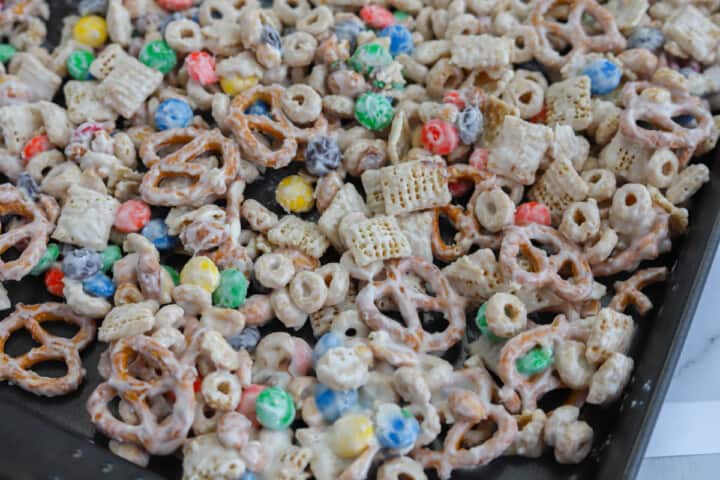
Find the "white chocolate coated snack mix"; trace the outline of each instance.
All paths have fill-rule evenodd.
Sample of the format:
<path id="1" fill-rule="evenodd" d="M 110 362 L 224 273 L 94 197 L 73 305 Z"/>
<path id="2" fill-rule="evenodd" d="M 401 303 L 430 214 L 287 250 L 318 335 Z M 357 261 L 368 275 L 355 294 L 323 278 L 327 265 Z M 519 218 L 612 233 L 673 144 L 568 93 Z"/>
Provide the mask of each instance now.
<path id="1" fill-rule="evenodd" d="M 39 346 L 17 358 L 0 350 L 0 379 L 40 396 L 68 395 L 83 383 L 86 368 L 97 368 L 102 378 L 85 405 L 95 428 L 110 439 L 110 451 L 144 468 L 153 454 L 181 456 L 185 480 L 305 479 L 332 480 L 451 478 L 456 470 L 478 469 L 501 456 L 538 457 L 550 450 L 559 463 L 581 463 L 593 448 L 593 426 L 584 420 L 585 404 L 613 405 L 633 374 L 632 344 L 637 318 L 654 308 L 643 288 L 666 279 L 667 267 L 643 265 L 668 251 L 689 224 L 688 202 L 711 177 L 700 156 L 716 148 L 720 127 L 720 8 L 711 2 L 599 2 L 595 0 L 470 1 L 462 0 L 81 0 L 63 19 L 59 44 L 50 49 L 46 40 L 50 8 L 45 0 L 10 0 L 0 5 L 0 95 L 0 254 L 1 345 L 16 331 L 26 328 Z M 13 300 L 11 283 L 39 278 L 56 301 L 28 306 Z M 68 372 L 61 378 L 44 377 L 31 367 L 48 359 L 65 362 Z M 79 354 L 96 337 L 106 347 L 98 365 L 84 366 Z M 62 321 L 79 327 L 73 338 L 58 337 L 42 328 L 45 321 Z M 543 396 L 558 389 L 570 392 L 556 409 L 543 409 Z"/>

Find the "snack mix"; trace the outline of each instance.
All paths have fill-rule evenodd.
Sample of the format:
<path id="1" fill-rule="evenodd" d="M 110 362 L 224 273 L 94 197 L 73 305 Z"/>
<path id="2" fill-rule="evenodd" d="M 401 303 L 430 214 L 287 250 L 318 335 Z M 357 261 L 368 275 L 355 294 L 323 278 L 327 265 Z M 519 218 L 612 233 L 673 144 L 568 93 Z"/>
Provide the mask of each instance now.
<path id="1" fill-rule="evenodd" d="M 0 282 L 0 345 L 19 329 L 27 329 L 39 346 L 16 358 L 0 350 L 0 379 L 47 397 L 68 394 L 82 385 L 86 368 L 97 368 L 103 379 L 87 400 L 87 415 L 115 454 L 144 467 L 152 456 L 181 453 L 185 479 L 347 480 L 450 479 L 456 470 L 476 469 L 502 456 L 538 457 L 550 451 L 559 463 L 583 462 L 593 446 L 593 427 L 584 420 L 583 405 L 612 405 L 632 378 L 633 361 L 629 354 L 637 319 L 653 307 L 643 288 L 666 278 L 667 267 L 637 268 L 667 252 L 688 226 L 687 202 L 709 179 L 709 168 L 693 159 L 713 150 L 720 132 L 720 78 L 720 11 L 716 2 L 556 0 L 81 0 L 62 20 L 60 41 L 46 42 L 50 6 L 44 0 L 15 0 L 2 3 L 0 59 L 0 254 L 0 280 L 6 284 L 38 276 L 57 301 L 30 306 L 12 301 Z M 94 340 L 108 344 L 98 365 L 83 366 L 79 352 Z M 68 372 L 61 378 L 44 377 L 31 367 L 48 359 L 65 362 Z M 46 321 L 64 321 L 79 328 L 71 339 L 44 330 Z M 569 391 L 551 405 L 542 398 L 554 390 Z"/>

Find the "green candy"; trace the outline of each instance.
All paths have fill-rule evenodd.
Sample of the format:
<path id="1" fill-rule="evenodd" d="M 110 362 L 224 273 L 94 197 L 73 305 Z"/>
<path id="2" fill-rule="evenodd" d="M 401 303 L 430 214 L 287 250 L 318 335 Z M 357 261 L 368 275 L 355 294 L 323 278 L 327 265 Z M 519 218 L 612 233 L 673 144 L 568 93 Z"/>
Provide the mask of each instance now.
<path id="1" fill-rule="evenodd" d="M 405 12 L 398 10 L 393 11 L 393 15 L 396 21 L 400 23 L 408 19 L 409 18 L 409 14 Z"/>
<path id="2" fill-rule="evenodd" d="M 103 262 L 101 270 L 106 273 L 113 267 L 114 263 L 118 261 L 122 257 L 122 253 L 120 248 L 116 245 L 110 245 L 100 253 Z"/>
<path id="3" fill-rule="evenodd" d="M 382 45 L 375 43 L 369 43 L 358 47 L 348 62 L 351 68 L 360 73 L 366 75 L 370 75 L 376 69 L 389 65 L 393 60 L 388 50 Z"/>
<path id="4" fill-rule="evenodd" d="M 535 347 L 521 357 L 516 360 L 516 368 L 522 374 L 530 376 L 542 372 L 551 366 L 554 360 L 554 353 L 551 347 Z"/>
<path id="5" fill-rule="evenodd" d="M 75 50 L 68 57 L 66 64 L 68 72 L 75 80 L 86 80 L 90 79 L 89 69 L 92 62 L 94 61 L 95 57 L 91 52 L 83 50 Z"/>
<path id="6" fill-rule="evenodd" d="M 231 268 L 221 272 L 220 277 L 220 283 L 213 293 L 212 298 L 215 305 L 225 308 L 236 308 L 244 304 L 247 295 L 248 287 L 248 282 L 243 273 L 236 269 Z"/>
<path id="7" fill-rule="evenodd" d="M 366 128 L 372 130 L 382 130 L 391 124 L 394 115 L 394 111 L 390 101 L 385 95 L 369 92 L 360 96 L 355 103 L 355 116 L 359 123 Z"/>
<path id="8" fill-rule="evenodd" d="M 148 43 L 143 47 L 139 55 L 139 60 L 144 64 L 165 74 L 171 72 L 177 63 L 177 56 L 173 49 L 163 40 L 156 40 Z"/>
<path id="9" fill-rule="evenodd" d="M 161 265 L 170 276 L 175 286 L 176 286 L 180 284 L 180 275 L 176 269 L 168 265 Z"/>
<path id="10" fill-rule="evenodd" d="M 485 337 L 492 342 L 496 342 L 503 341 L 504 339 L 496 335 L 489 329 L 486 316 L 486 304 L 483 304 L 478 310 L 476 315 L 475 322 L 477 327 L 481 333 Z"/>
<path id="11" fill-rule="evenodd" d="M 1 43 L 0 46 L 0 62 L 5 63 L 9 61 L 13 57 L 18 50 L 10 44 Z"/>
<path id="12" fill-rule="evenodd" d="M 255 410 L 258 421 L 266 428 L 274 430 L 282 430 L 288 428 L 294 420 L 295 416 L 295 408 L 293 400 L 290 394 L 280 387 L 274 386 L 262 391 L 258 396 L 255 403 Z"/>
<path id="13" fill-rule="evenodd" d="M 39 261 L 35 266 L 30 272 L 31 275 L 37 276 L 42 274 L 49 269 L 58 258 L 60 253 L 60 249 L 58 245 L 54 243 L 48 244 L 45 252 Z"/>

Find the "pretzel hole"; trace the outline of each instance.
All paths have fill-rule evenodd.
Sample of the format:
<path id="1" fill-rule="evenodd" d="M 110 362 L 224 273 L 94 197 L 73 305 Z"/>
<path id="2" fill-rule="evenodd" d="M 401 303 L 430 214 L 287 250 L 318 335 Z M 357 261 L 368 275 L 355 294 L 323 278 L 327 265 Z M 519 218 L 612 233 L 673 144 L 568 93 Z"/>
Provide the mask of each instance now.
<path id="1" fill-rule="evenodd" d="M 24 328 L 21 328 L 11 333 L 9 338 L 4 342 L 4 353 L 13 358 L 19 357 L 25 354 L 34 348 L 41 347 L 40 343 L 36 342 L 28 330 Z"/>
<path id="2" fill-rule="evenodd" d="M 160 179 L 158 183 L 158 188 L 175 189 L 180 189 L 188 187 L 193 183 L 193 178 L 189 175 L 186 174 L 173 172 L 165 175 L 165 177 Z"/>
<path id="3" fill-rule="evenodd" d="M 535 272 L 535 273 L 540 271 L 540 267 L 533 257 L 528 249 L 521 247 L 516 260 L 519 267 L 528 272 Z"/>
<path id="4" fill-rule="evenodd" d="M 559 254 L 560 250 L 558 246 L 554 244 L 544 242 L 538 239 L 531 239 L 531 245 L 534 247 L 543 251 L 548 255 L 554 255 Z"/>
<path id="5" fill-rule="evenodd" d="M 64 361 L 57 359 L 50 359 L 41 361 L 30 366 L 28 369 L 43 377 L 52 378 L 61 378 L 67 375 L 68 369 Z"/>
<path id="6" fill-rule="evenodd" d="M 584 12 L 582 16 L 581 26 L 582 26 L 584 32 L 589 36 L 599 35 L 604 33 L 604 29 L 600 21 L 592 14 L 588 12 Z"/>
<path id="7" fill-rule="evenodd" d="M 455 226 L 455 224 L 450 220 L 448 216 L 441 212 L 439 215 L 439 228 L 442 240 L 447 245 L 451 245 L 455 244 L 459 231 Z"/>
<path id="8" fill-rule="evenodd" d="M 558 389 L 546 393 L 545 395 L 538 399 L 538 408 L 539 408 L 547 412 L 554 410 L 559 407 L 570 403 L 568 400 L 570 399 L 573 393 L 571 389 Z"/>
<path id="9" fill-rule="evenodd" d="M 0 260 L 3 262 L 11 262 L 16 260 L 21 257 L 22 251 L 17 248 L 12 247 L 7 249 L 0 252 Z"/>
<path id="10" fill-rule="evenodd" d="M 572 50 L 572 44 L 561 37 L 552 34 L 548 34 L 547 37 L 550 44 L 555 51 L 561 56 L 565 55 Z"/>
<path id="11" fill-rule="evenodd" d="M 80 327 L 74 324 L 68 323 L 61 320 L 55 320 L 51 321 L 41 322 L 41 327 L 48 333 L 55 336 L 69 339 L 73 338 L 80 331 Z"/>
<path id="12" fill-rule="evenodd" d="M 430 333 L 435 333 L 444 332 L 449 327 L 449 323 L 443 312 L 437 311 L 422 311 L 419 316 L 424 329 L 426 331 Z"/>
<path id="13" fill-rule="evenodd" d="M 497 426 L 493 420 L 486 419 L 472 427 L 472 429 L 467 432 L 461 441 L 462 448 L 469 449 L 480 445 L 492 437 L 497 430 Z"/>
<path id="14" fill-rule="evenodd" d="M 561 266 L 558 270 L 558 274 L 563 280 L 567 280 L 579 276 L 579 273 L 574 262 L 567 260 Z"/>

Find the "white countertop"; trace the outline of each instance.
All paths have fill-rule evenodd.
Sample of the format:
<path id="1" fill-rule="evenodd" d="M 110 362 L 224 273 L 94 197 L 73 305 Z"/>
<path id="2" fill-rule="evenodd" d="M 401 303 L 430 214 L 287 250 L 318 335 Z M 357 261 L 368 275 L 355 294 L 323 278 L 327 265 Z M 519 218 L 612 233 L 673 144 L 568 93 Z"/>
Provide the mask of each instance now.
<path id="1" fill-rule="evenodd" d="M 720 252 L 715 258 L 671 384 L 649 445 L 637 480 L 699 480 L 720 478 L 720 371 L 720 281 Z"/>

